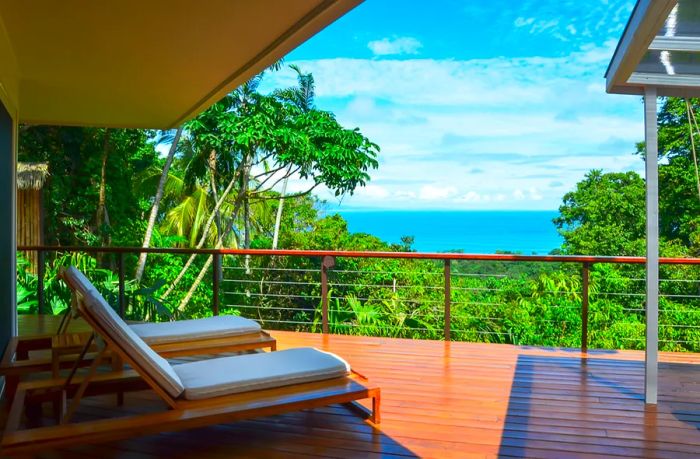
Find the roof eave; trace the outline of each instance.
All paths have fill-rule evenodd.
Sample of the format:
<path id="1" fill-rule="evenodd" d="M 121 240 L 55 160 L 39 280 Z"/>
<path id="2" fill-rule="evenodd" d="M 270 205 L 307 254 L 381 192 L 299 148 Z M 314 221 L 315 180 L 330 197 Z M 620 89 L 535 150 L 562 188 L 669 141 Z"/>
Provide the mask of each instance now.
<path id="1" fill-rule="evenodd" d="M 634 93 L 623 89 L 629 87 L 628 80 L 641 60 L 656 35 L 663 25 L 671 11 L 676 5 L 678 0 L 639 0 L 635 7 L 612 58 L 605 75 L 606 81 L 606 92 L 611 93 L 621 93 L 625 94 Z"/>
<path id="2" fill-rule="evenodd" d="M 660 97 L 669 97 L 692 98 L 700 97 L 700 87 L 686 86 L 681 85 L 673 86 L 663 86 L 659 83 L 651 81 L 646 84 L 633 84 L 617 85 L 612 87 L 607 92 L 611 94 L 636 95 L 643 96 L 645 87 L 657 87 L 657 95 Z"/>
<path id="3" fill-rule="evenodd" d="M 196 116 L 217 101 L 255 75 L 259 73 L 281 59 L 294 49 L 357 6 L 365 0 L 326 0 L 281 35 L 273 42 L 256 56 L 225 79 L 191 108 L 172 122 L 169 128 L 176 128 L 184 122 Z"/>
<path id="4" fill-rule="evenodd" d="M 122 0 L 111 7 L 100 3 L 59 5 L 49 0 L 36 0 L 41 5 L 32 7 L 24 2 L 4 2 L 0 8 L 0 98 L 19 123 L 101 127 L 166 129 L 175 127 L 194 117 L 360 4 L 363 0 L 268 0 L 256 2 L 209 1 L 205 8 L 191 9 L 191 1 L 154 1 Z"/>

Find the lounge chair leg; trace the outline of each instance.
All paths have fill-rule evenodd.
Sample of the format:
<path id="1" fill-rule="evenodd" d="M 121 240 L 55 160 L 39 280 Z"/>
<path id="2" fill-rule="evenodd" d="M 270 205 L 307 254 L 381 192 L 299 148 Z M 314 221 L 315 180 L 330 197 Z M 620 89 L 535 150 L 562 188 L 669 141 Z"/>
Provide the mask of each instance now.
<path id="1" fill-rule="evenodd" d="M 27 402 L 24 408 L 25 414 L 27 421 L 27 426 L 32 428 L 36 427 L 40 427 L 42 424 L 41 417 L 42 419 L 42 406 L 40 403 L 32 402 Z"/>
<path id="2" fill-rule="evenodd" d="M 123 370 L 123 363 L 121 358 L 115 353 L 111 353 L 110 357 L 112 364 L 112 370 L 116 372 Z M 118 389 L 116 396 L 116 402 L 117 406 L 124 406 L 124 391 Z"/>
<path id="3" fill-rule="evenodd" d="M 76 310 L 77 306 L 76 305 L 77 298 L 75 293 L 71 291 L 71 307 L 66 310 L 63 315 L 56 333 L 58 335 L 65 334 L 68 330 L 68 328 L 72 318 L 72 311 Z"/>
<path id="4" fill-rule="evenodd" d="M 4 395 L 6 400 L 11 402 L 14 399 L 20 379 L 19 376 L 13 375 L 9 375 L 5 377 L 5 386 Z"/>
<path id="5" fill-rule="evenodd" d="M 7 351 L 11 357 L 14 356 L 14 360 L 25 360 L 29 359 L 29 350 L 27 345 L 19 338 L 17 337 L 12 339 L 8 346 Z"/>
<path id="6" fill-rule="evenodd" d="M 67 391 L 64 389 L 57 392 L 56 397 L 53 401 L 53 406 L 54 416 L 57 423 L 60 423 L 64 417 L 66 413 L 67 405 Z"/>
<path id="7" fill-rule="evenodd" d="M 63 415 L 60 424 L 67 424 L 70 420 L 77 409 L 81 399 L 85 392 L 91 380 L 95 375 L 97 370 L 103 359 L 108 348 L 106 345 L 98 354 L 90 367 L 87 375 L 80 385 L 71 402 L 68 406 L 64 416 Z M 64 389 L 67 389 L 70 383 L 67 379 Z"/>
<path id="8" fill-rule="evenodd" d="M 380 399 L 379 395 L 374 395 L 376 396 L 372 396 L 372 407 L 371 411 L 356 401 L 348 402 L 342 404 L 350 410 L 357 414 L 364 419 L 368 419 L 375 424 L 379 424 L 380 420 L 380 416 L 379 412 L 380 406 Z"/>
<path id="9" fill-rule="evenodd" d="M 379 393 L 372 398 L 372 414 L 369 420 L 374 424 L 380 424 L 381 420 L 380 409 L 381 397 Z"/>
<path id="10" fill-rule="evenodd" d="M 93 333 L 85 344 L 79 355 L 77 359 L 74 363 L 66 379 L 65 386 L 67 387 L 71 382 L 81 364 L 90 348 L 95 338 L 95 334 Z M 102 355 L 102 353 L 99 354 Z"/>

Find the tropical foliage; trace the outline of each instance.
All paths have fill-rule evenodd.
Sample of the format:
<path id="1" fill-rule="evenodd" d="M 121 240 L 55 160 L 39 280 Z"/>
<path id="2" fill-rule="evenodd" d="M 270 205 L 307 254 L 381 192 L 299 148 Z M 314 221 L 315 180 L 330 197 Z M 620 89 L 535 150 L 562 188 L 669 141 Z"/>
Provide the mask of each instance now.
<path id="1" fill-rule="evenodd" d="M 405 236 L 400 244 L 389 244 L 369 234 L 350 233 L 342 216 L 329 214 L 311 192 L 320 185 L 339 195 L 350 194 L 370 180 L 371 171 L 377 168 L 379 148 L 358 130 L 343 127 L 332 114 L 315 107 L 313 76 L 294 66 L 296 86 L 264 94 L 259 89 L 265 74 L 256 77 L 174 132 L 42 126 L 21 127 L 20 159 L 50 162 L 51 175 L 45 191 L 47 244 L 62 246 L 236 247 L 401 252 L 412 251 L 413 238 Z M 549 346 L 581 346 L 582 266 L 565 263 L 453 261 L 451 265 L 451 339 Z M 445 314 L 444 265 L 440 260 L 338 257 L 329 271 L 329 327 L 332 332 L 396 337 L 444 339 Z M 241 314 L 260 320 L 267 329 L 321 330 L 321 259 L 285 256 L 222 257 L 222 314 Z M 593 169 L 564 197 L 555 223 L 565 242 L 556 254 L 644 255 L 644 180 L 635 173 L 607 173 Z M 700 186 L 691 136 L 696 101 L 667 99 L 660 114 L 660 150 L 662 255 L 695 257 L 700 251 Z M 204 255 L 151 254 L 146 258 L 133 253 L 123 259 L 127 274 L 125 315 L 131 319 L 160 320 L 211 315 L 213 259 Z M 589 346 L 608 348 L 642 348 L 644 341 L 643 266 L 599 263 L 590 268 Z M 662 267 L 661 344 L 665 350 L 700 350 L 697 268 L 686 266 Z M 58 314 L 66 308 L 69 293 L 56 276 L 61 267 L 72 263 L 86 272 L 113 305 L 118 305 L 118 258 L 112 254 L 47 253 L 43 283 L 44 312 Z M 39 307 L 37 268 L 21 257 L 18 266 L 18 312 L 35 314 Z M 287 194 L 287 182 L 292 178 L 305 185 Z M 161 156 L 161 143 L 170 153 Z"/>

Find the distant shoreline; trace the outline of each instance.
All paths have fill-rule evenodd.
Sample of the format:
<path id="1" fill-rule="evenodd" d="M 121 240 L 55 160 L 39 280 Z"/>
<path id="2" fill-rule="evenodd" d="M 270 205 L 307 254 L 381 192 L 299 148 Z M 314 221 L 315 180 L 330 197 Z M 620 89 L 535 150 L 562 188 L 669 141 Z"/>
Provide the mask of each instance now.
<path id="1" fill-rule="evenodd" d="M 414 238 L 412 248 L 421 252 L 438 252 L 461 251 L 468 253 L 485 253 L 512 252 L 526 254 L 547 254 L 561 246 L 562 240 L 551 220 L 558 215 L 558 210 L 389 210 L 351 210 L 328 211 L 329 214 L 338 213 L 346 219 L 350 232 L 371 234 L 389 243 L 401 244 L 401 237 L 409 236 Z"/>
<path id="2" fill-rule="evenodd" d="M 396 213 L 405 212 L 417 213 L 430 212 L 436 213 L 445 212 L 454 213 L 495 212 L 549 212 L 558 213 L 558 209 L 546 209 L 542 210 L 534 209 L 461 209 L 457 210 L 443 209 L 388 209 L 366 208 L 332 208 L 325 211 L 330 214 L 339 213 L 370 212 Z"/>

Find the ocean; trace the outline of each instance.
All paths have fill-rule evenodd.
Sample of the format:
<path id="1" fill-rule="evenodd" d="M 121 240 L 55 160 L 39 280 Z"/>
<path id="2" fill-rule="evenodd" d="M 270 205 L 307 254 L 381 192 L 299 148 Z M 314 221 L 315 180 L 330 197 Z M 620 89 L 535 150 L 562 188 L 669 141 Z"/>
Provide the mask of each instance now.
<path id="1" fill-rule="evenodd" d="M 360 232 L 372 234 L 389 243 L 400 243 L 401 236 L 414 236 L 413 248 L 420 252 L 443 252 L 453 250 L 461 250 L 467 253 L 495 253 L 499 251 L 507 251 L 525 254 L 547 254 L 552 250 L 560 247 L 562 240 L 551 220 L 558 215 L 556 211 L 372 211 L 338 210 L 347 221 L 351 232 Z"/>

